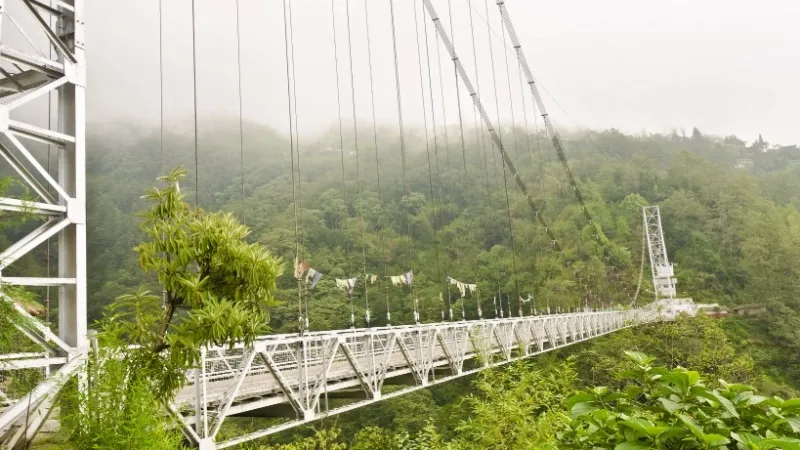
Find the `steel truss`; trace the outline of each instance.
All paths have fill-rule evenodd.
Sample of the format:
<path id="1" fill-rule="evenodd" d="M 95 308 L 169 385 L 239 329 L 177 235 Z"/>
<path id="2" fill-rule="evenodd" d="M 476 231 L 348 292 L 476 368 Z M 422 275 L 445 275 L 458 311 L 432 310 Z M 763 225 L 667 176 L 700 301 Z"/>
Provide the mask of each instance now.
<path id="1" fill-rule="evenodd" d="M 32 437 L 47 418 L 55 396 L 65 381 L 79 368 L 88 349 L 86 303 L 86 242 L 85 137 L 85 90 L 86 72 L 84 52 L 84 0 L 51 0 L 46 3 L 35 0 L 18 0 L 25 13 L 30 15 L 32 25 L 24 27 L 10 13 L 7 0 L 0 0 L 0 31 L 12 24 L 24 38 L 23 46 L 9 41 L 0 41 L 0 155 L 36 199 L 30 200 L 0 198 L 0 210 L 29 213 L 42 218 L 42 224 L 0 253 L 0 284 L 26 286 L 52 286 L 58 288 L 58 335 L 29 315 L 20 305 L 15 305 L 18 312 L 28 320 L 18 330 L 33 342 L 40 352 L 8 355 L 0 355 L 0 371 L 40 368 L 48 374 L 45 380 L 26 396 L 16 401 L 0 391 L 0 444 L 13 449 Z M 3 270 L 51 238 L 58 238 L 58 276 L 51 278 L 2 276 Z M 58 103 L 58 120 L 49 128 L 18 120 L 19 108 L 47 97 L 55 93 Z M 57 176 L 52 175 L 38 159 L 35 145 L 45 145 L 55 150 L 58 156 Z M 32 37 L 47 41 L 52 57 L 37 49 Z M 3 294 L 0 301 L 14 301 Z"/>
<path id="2" fill-rule="evenodd" d="M 230 447 L 330 416 L 499 365 L 590 339 L 630 326 L 656 320 L 656 313 L 644 310 L 628 310 L 480 320 L 309 333 L 302 337 L 294 334 L 270 336 L 256 341 L 252 347 L 212 348 L 204 350 L 201 367 L 187 375 L 188 385 L 178 394 L 174 406 L 184 420 L 186 434 L 202 449 L 218 449 Z M 288 417 L 285 422 L 219 443 L 215 441 L 225 419 L 231 416 L 269 417 Z M 337 398 L 353 397 L 362 399 L 346 405 L 330 408 L 326 400 L 332 392 Z M 386 391 L 385 385 L 399 383 L 401 387 Z"/>
<path id="3" fill-rule="evenodd" d="M 655 296 L 656 300 L 663 299 L 672 299 L 676 297 L 676 288 L 677 280 L 674 276 L 674 271 L 673 264 L 669 262 L 663 233 L 659 206 L 643 207 L 643 217 L 650 260 L 650 264 Z"/>

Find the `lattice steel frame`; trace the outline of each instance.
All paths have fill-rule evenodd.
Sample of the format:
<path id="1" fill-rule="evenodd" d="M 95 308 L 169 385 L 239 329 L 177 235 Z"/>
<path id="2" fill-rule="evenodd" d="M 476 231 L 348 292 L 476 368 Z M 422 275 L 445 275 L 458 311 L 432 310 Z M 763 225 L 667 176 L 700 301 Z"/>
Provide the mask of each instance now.
<path id="1" fill-rule="evenodd" d="M 663 232 L 660 214 L 660 209 L 657 205 L 656 206 L 643 207 L 643 223 L 645 228 L 651 268 L 653 286 L 656 300 L 664 298 L 675 298 L 677 281 L 674 277 L 674 269 L 668 258 Z"/>
<path id="2" fill-rule="evenodd" d="M 49 239 L 58 237 L 58 276 L 54 278 L 0 276 L 0 283 L 22 286 L 52 286 L 58 288 L 58 336 L 16 304 L 16 309 L 29 320 L 20 331 L 42 348 L 41 352 L 0 356 L 0 371 L 38 367 L 46 370 L 49 376 L 25 397 L 7 406 L 0 416 L 0 441 L 11 448 L 34 435 L 48 416 L 55 395 L 63 384 L 80 366 L 88 350 L 86 288 L 85 86 L 86 85 L 84 0 L 18 0 L 33 18 L 34 26 L 22 27 L 7 13 L 7 0 L 0 0 L 0 31 L 10 23 L 19 29 L 32 46 L 29 36 L 45 36 L 55 58 L 44 56 L 43 52 L 17 48 L 8 42 L 0 42 L 0 62 L 3 66 L 0 88 L 0 155 L 37 199 L 30 201 L 0 197 L 0 210 L 31 213 L 43 218 L 43 224 L 0 253 L 0 272 Z M 17 108 L 55 92 L 57 94 L 59 119 L 50 129 L 12 119 Z M 58 151 L 58 174 L 56 180 L 25 145 L 28 141 L 49 145 Z M 13 301 L 4 295 L 0 301 Z"/>
<path id="3" fill-rule="evenodd" d="M 185 421 L 184 433 L 203 450 L 227 448 L 382 400 L 510 362 L 590 339 L 627 327 L 652 321 L 658 318 L 654 310 L 636 310 L 563 314 L 346 330 L 268 336 L 256 341 L 252 347 L 211 348 L 204 350 L 201 367 L 187 375 L 188 384 L 178 396 L 173 406 Z M 231 415 L 256 415 L 287 404 L 295 414 L 295 419 L 219 443 L 215 442 L 224 420 Z M 329 393 L 344 390 L 359 391 L 363 400 L 328 410 L 323 399 Z M 385 393 L 383 386 L 387 379 L 406 377 L 408 384 L 400 389 Z M 466 368 L 466 361 L 474 361 Z"/>

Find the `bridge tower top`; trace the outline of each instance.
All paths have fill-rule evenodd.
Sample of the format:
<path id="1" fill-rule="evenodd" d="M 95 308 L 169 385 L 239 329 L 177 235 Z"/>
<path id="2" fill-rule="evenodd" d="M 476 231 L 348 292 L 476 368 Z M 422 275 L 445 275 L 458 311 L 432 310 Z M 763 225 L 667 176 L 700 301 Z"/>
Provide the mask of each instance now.
<path id="1" fill-rule="evenodd" d="M 669 260 L 665 243 L 661 221 L 660 210 L 658 206 L 648 206 L 643 208 L 643 218 L 647 244 L 649 253 L 653 284 L 656 300 L 663 299 L 672 299 L 676 297 L 676 288 L 677 280 L 674 276 L 674 269 L 672 264 Z"/>

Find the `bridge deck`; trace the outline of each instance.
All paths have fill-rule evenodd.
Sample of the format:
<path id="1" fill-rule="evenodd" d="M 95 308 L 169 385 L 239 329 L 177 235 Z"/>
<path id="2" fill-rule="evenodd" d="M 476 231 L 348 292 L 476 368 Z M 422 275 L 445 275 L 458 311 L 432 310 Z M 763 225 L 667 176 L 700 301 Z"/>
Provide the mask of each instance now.
<path id="1" fill-rule="evenodd" d="M 582 341 L 648 320 L 652 314 L 639 310 L 625 311 L 593 312 L 372 328 L 307 333 L 301 337 L 296 334 L 266 336 L 249 347 L 217 348 L 205 350 L 202 367 L 189 374 L 187 386 L 178 394 L 174 406 L 182 414 L 188 434 L 204 448 L 224 448 L 369 404 L 376 401 L 476 372 L 493 365 L 505 363 Z M 262 430 L 219 443 L 214 441 L 225 418 L 232 415 L 271 417 L 288 416 L 293 416 Z M 328 393 L 347 390 L 346 395 L 362 398 L 354 403 L 329 409 L 326 400 Z M 399 389 L 391 390 L 383 388 L 386 381 L 400 384 Z"/>

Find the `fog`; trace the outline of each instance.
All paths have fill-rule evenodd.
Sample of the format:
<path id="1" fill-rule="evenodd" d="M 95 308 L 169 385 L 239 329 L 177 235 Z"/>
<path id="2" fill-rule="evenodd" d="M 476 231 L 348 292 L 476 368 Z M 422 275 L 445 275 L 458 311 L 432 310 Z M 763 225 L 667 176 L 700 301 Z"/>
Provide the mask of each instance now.
<path id="1" fill-rule="evenodd" d="M 510 0 L 506 3 L 536 78 L 546 90 L 544 102 L 559 125 L 577 123 L 582 127 L 659 132 L 696 126 L 706 133 L 735 134 L 750 142 L 761 132 L 769 142 L 794 143 L 800 141 L 797 77 L 800 66 L 800 1 L 676 0 L 657 2 L 634 0 Z M 88 121 L 124 120 L 157 125 L 160 119 L 158 0 L 117 1 L 101 0 L 87 2 Z M 245 119 L 288 131 L 287 84 L 282 1 L 240 0 L 240 21 L 243 112 Z M 292 0 L 292 11 L 298 132 L 315 133 L 332 125 L 337 119 L 337 96 L 330 0 Z M 196 0 L 197 104 L 200 129 L 208 129 L 219 116 L 239 115 L 235 0 Z M 403 111 L 408 122 L 422 125 L 423 113 L 414 19 L 414 5 L 419 19 L 423 89 L 427 99 L 432 85 L 437 124 L 443 123 L 442 100 L 448 124 L 457 124 L 457 105 L 452 65 L 443 47 L 439 45 L 444 90 L 440 89 L 434 30 L 418 2 L 395 0 Z M 471 0 L 481 95 L 494 121 L 500 108 L 500 120 L 509 124 L 513 103 L 516 123 L 522 124 L 523 109 L 532 124 L 533 106 L 527 90 L 523 98 L 514 53 L 503 51 L 500 19 L 494 1 L 490 1 L 488 18 L 494 33 L 486 29 L 484 0 Z M 175 130 L 189 127 L 193 108 L 191 0 L 163 0 L 163 90 L 165 125 Z M 370 0 L 368 6 L 377 121 L 391 125 L 398 123 L 388 0 Z M 371 120 L 369 73 L 363 0 L 350 0 L 356 114 L 360 121 Z M 455 47 L 471 76 L 475 74 L 468 0 L 438 0 L 434 3 L 449 33 L 448 16 L 453 17 Z M 341 108 L 347 124 L 352 117 L 346 0 L 334 0 Z M 460 86 L 464 121 L 473 123 L 470 99 Z M 428 82 L 423 23 L 427 23 L 432 71 Z M 512 100 L 510 100 L 505 55 L 509 57 Z M 495 59 L 496 84 L 492 84 L 491 56 Z M 425 111 L 430 127 L 430 104 Z"/>

